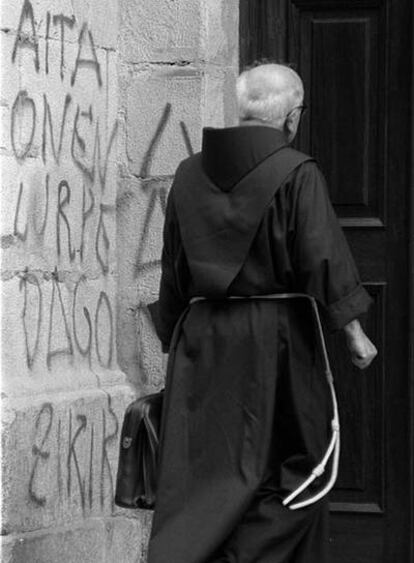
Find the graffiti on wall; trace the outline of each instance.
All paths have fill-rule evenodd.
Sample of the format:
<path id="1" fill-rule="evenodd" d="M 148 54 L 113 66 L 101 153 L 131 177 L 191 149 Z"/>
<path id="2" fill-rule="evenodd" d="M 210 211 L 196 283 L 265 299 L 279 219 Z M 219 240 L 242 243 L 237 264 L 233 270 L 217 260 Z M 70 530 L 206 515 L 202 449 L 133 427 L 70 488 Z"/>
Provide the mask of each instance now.
<path id="1" fill-rule="evenodd" d="M 13 153 L 20 165 L 31 156 L 36 132 L 41 137 L 41 157 L 45 168 L 44 181 L 44 190 L 33 190 L 22 181 L 19 186 L 14 221 L 14 235 L 24 242 L 30 233 L 38 242 L 45 233 L 47 221 L 54 223 L 56 251 L 59 258 L 65 251 L 71 263 L 78 252 L 82 261 L 85 255 L 85 232 L 95 213 L 97 215 L 94 245 L 97 259 L 104 274 L 108 271 L 107 257 L 102 252 L 102 246 L 108 252 L 109 242 L 105 226 L 105 216 L 114 211 L 114 206 L 102 201 L 107 185 L 108 164 L 118 130 L 118 122 L 114 120 L 106 146 L 102 138 L 102 122 L 107 119 L 106 113 L 91 104 L 83 105 L 84 90 L 76 97 L 76 85 L 80 70 L 84 67 L 91 79 L 87 86 L 92 90 L 103 88 L 102 77 L 92 33 L 85 22 L 81 27 L 78 38 L 78 51 L 72 71 L 65 66 L 65 29 L 76 28 L 74 16 L 69 17 L 62 14 L 52 15 L 47 11 L 45 59 L 44 65 L 40 65 L 39 42 L 36 32 L 33 9 L 29 0 L 25 0 L 11 57 L 15 65 L 18 52 L 28 49 L 33 51 L 33 64 L 37 73 L 43 72 L 45 88 L 42 98 L 36 102 L 27 89 L 19 90 L 12 105 L 10 123 L 10 136 Z M 50 23 L 60 27 L 61 51 L 59 74 L 63 82 L 65 67 L 70 78 L 69 92 L 65 90 L 66 82 L 56 95 L 61 98 L 61 119 L 53 118 L 48 90 L 48 76 L 52 71 L 49 62 Z M 59 178 L 55 186 L 50 186 L 49 167 L 61 164 L 64 145 L 70 153 L 65 155 L 66 164 L 69 159 L 81 173 L 82 183 L 74 187 L 66 177 Z M 77 219 L 76 227 L 80 227 L 80 240 L 74 243 L 74 228 L 70 223 L 67 211 L 75 190 L 82 201 L 80 215 Z M 24 220 L 22 208 L 22 195 L 25 190 L 32 190 Z M 50 199 L 51 190 L 55 193 L 53 208 Z M 44 210 L 42 216 L 37 218 L 39 208 Z M 62 231 L 65 231 L 66 245 L 64 244 Z M 95 182 L 99 190 L 93 190 Z M 87 141 L 83 132 L 87 134 Z"/>
<path id="2" fill-rule="evenodd" d="M 27 260 L 12 274 L 18 277 L 19 306 L 16 315 L 20 324 L 26 365 L 31 375 L 45 369 L 57 374 L 62 361 L 89 368 L 94 373 L 97 366 L 103 369 L 116 368 L 114 292 L 110 290 L 114 257 L 116 178 L 116 149 L 118 133 L 117 106 L 110 101 L 109 52 L 97 45 L 88 23 L 79 21 L 71 14 L 46 12 L 39 14 L 34 11 L 38 3 L 22 0 L 21 11 L 9 55 L 10 66 L 20 72 L 12 97 L 8 100 L 10 109 L 8 133 L 11 154 L 18 172 L 12 180 L 13 190 L 11 228 L 1 241 L 3 248 L 17 248 L 16 255 Z M 78 506 L 84 516 L 113 504 L 113 464 L 119 426 L 110 395 L 106 394 L 107 403 L 91 410 L 75 401 L 65 411 L 51 402 L 42 403 L 30 427 L 30 448 L 23 464 L 28 483 L 22 489 L 34 512 L 44 518 L 42 509 Z M 168 102 L 163 109 L 144 156 L 139 176 L 146 204 L 137 247 L 134 275 L 138 288 L 147 272 L 159 271 L 160 261 L 156 256 L 147 259 L 152 226 L 159 210 L 164 214 L 171 177 L 162 179 L 152 177 L 151 165 L 172 113 L 172 106 Z M 181 121 L 177 132 L 182 138 L 188 154 L 194 154 L 186 124 Z M 145 320 L 145 330 L 152 328 L 147 307 L 139 301 L 136 312 Z M 143 331 L 137 333 L 138 358 L 145 358 L 145 340 Z M 145 379 L 145 361 L 140 366 Z"/>
<path id="3" fill-rule="evenodd" d="M 141 282 L 147 275 L 160 270 L 161 260 L 157 257 L 146 258 L 147 252 L 152 235 L 151 227 L 156 219 L 158 210 L 165 216 L 169 186 L 171 182 L 171 177 L 166 180 L 151 176 L 151 165 L 167 125 L 171 118 L 172 108 L 171 104 L 167 103 L 162 111 L 153 136 L 144 155 L 139 174 L 142 184 L 141 188 L 147 197 L 147 205 L 135 261 L 135 277 L 140 288 Z M 139 328 L 137 329 L 138 362 L 144 383 L 149 383 L 151 379 L 150 375 L 154 367 L 154 356 L 153 349 L 148 347 L 148 340 L 144 335 L 151 329 L 155 337 L 155 332 L 149 310 L 144 300 L 139 300 L 136 309 L 136 315 Z M 184 121 L 180 121 L 177 133 L 181 135 L 188 155 L 192 156 L 194 152 L 187 127 Z M 161 358 L 159 369 L 165 372 L 165 361 Z"/>
<path id="4" fill-rule="evenodd" d="M 22 479 L 16 479 L 19 489 L 15 496 L 24 495 L 37 518 L 79 510 L 84 515 L 113 507 L 114 472 L 119 424 L 111 396 L 101 385 L 99 373 L 116 368 L 114 289 L 114 255 L 116 183 L 117 103 L 110 98 L 116 91 L 116 77 L 111 79 L 110 50 L 97 46 L 90 26 L 69 13 L 35 12 L 40 3 L 21 0 L 15 33 L 3 28 L 2 32 L 7 38 L 10 79 L 4 106 L 8 108 L 7 160 L 3 173 L 9 207 L 6 219 L 8 227 L 0 242 L 5 250 L 4 271 L 13 282 L 8 285 L 11 297 L 6 304 L 8 319 L 17 325 L 21 336 L 12 353 L 19 377 L 27 369 L 31 380 L 45 386 L 56 377 L 57 387 L 71 374 L 81 377 L 85 374 L 88 383 L 102 388 L 96 393 L 78 393 L 62 402 L 43 402 L 33 416 L 26 411 L 17 438 L 18 464 L 7 469 L 17 473 L 24 472 Z M 17 517 L 21 522 L 21 506 L 17 504 Z M 14 511 L 14 500 L 8 510 Z"/>
<path id="5" fill-rule="evenodd" d="M 150 234 L 149 230 L 156 207 L 158 204 L 165 216 L 168 187 L 159 182 L 159 178 L 151 179 L 151 165 L 152 161 L 168 122 L 170 120 L 172 107 L 170 103 L 166 103 L 152 138 L 144 155 L 140 171 L 139 176 L 143 181 L 143 190 L 150 190 L 150 197 L 145 216 L 142 233 L 139 244 L 136 261 L 136 275 L 138 278 L 141 273 L 160 266 L 160 259 L 145 261 L 143 258 Z M 179 126 L 182 137 L 189 156 L 193 155 L 194 153 L 188 130 L 185 122 L 180 121 Z"/>
<path id="6" fill-rule="evenodd" d="M 30 465 L 30 476 L 28 484 L 28 495 L 31 503 L 36 507 L 45 507 L 49 504 L 73 502 L 80 506 L 83 516 L 97 508 L 103 509 L 107 503 L 113 507 L 113 493 L 114 487 L 110 455 L 111 447 L 116 446 L 119 423 L 111 402 L 111 397 L 107 395 L 107 407 L 102 407 L 92 414 L 89 410 L 73 407 L 64 413 L 56 413 L 53 404 L 45 401 L 36 415 L 33 436 Z"/>
<path id="7" fill-rule="evenodd" d="M 101 366 L 109 369 L 113 367 L 114 351 L 114 315 L 111 303 L 106 292 L 102 289 L 94 302 L 88 287 L 88 279 L 82 275 L 75 284 L 73 291 L 67 291 L 66 286 L 59 283 L 59 275 L 57 268 L 51 275 L 51 280 L 46 293 L 44 284 L 40 283 L 37 275 L 26 270 L 20 275 L 20 291 L 23 296 L 23 307 L 21 315 L 25 343 L 26 361 L 27 365 L 31 370 L 36 359 L 43 354 L 47 367 L 51 369 L 54 358 L 65 356 L 72 362 L 77 354 L 86 359 L 91 367 L 93 356 Z M 47 339 L 46 351 L 41 350 L 40 344 L 41 336 L 46 331 Z M 69 305 L 65 304 L 64 293 L 69 297 Z M 59 335 L 59 345 L 55 345 L 56 335 Z"/>
<path id="8" fill-rule="evenodd" d="M 25 343 L 27 367 L 31 370 L 39 362 L 51 369 L 56 358 L 85 358 L 90 365 L 93 357 L 102 367 L 111 368 L 114 355 L 114 311 L 105 280 L 111 270 L 111 257 L 115 216 L 116 183 L 114 179 L 116 142 L 118 127 L 115 109 L 108 113 L 108 75 L 104 71 L 103 63 L 107 63 L 107 52 L 102 49 L 100 56 L 91 30 L 86 22 L 78 22 L 74 15 L 47 12 L 38 18 L 30 0 L 24 0 L 10 57 L 11 65 L 20 68 L 23 85 L 18 88 L 10 105 L 10 147 L 19 170 L 15 183 L 15 203 L 13 212 L 12 239 L 7 234 L 2 240 L 3 248 L 15 243 L 34 259 L 19 274 L 22 309 L 21 320 Z M 93 280 L 103 279 L 96 297 L 90 297 L 88 292 Z M 61 332 L 57 348 L 53 342 L 57 333 Z M 41 79 L 33 84 L 33 75 Z M 46 340 L 40 336 L 47 332 Z M 33 162 L 37 170 L 33 174 Z"/>

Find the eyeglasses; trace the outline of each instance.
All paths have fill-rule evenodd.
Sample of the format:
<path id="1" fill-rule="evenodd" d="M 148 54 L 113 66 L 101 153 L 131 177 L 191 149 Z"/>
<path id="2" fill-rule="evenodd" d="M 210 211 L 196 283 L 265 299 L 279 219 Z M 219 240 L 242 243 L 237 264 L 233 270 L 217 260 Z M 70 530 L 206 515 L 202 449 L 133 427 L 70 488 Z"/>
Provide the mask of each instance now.
<path id="1" fill-rule="evenodd" d="M 300 117 L 301 117 L 305 114 L 308 109 L 308 107 L 306 104 L 302 104 L 302 105 L 294 107 L 290 111 L 286 116 L 286 118 L 292 113 L 296 110 L 300 110 L 301 112 Z"/>

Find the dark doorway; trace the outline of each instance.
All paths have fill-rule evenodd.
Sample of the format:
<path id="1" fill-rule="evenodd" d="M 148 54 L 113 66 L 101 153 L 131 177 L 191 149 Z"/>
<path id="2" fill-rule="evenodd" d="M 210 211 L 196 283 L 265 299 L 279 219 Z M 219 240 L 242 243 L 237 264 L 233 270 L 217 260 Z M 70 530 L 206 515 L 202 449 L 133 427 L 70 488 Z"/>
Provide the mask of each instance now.
<path id="1" fill-rule="evenodd" d="M 412 371 L 410 360 L 409 335 L 413 325 L 410 313 L 410 238 L 411 167 L 413 163 L 411 140 L 412 23 L 412 0 L 240 0 L 240 56 L 241 68 L 261 59 L 292 64 L 302 76 L 305 86 L 305 101 L 311 108 L 303 120 L 297 144 L 299 149 L 316 157 L 328 180 L 331 198 L 357 261 L 364 284 L 374 299 L 374 305 L 364 322 L 368 333 L 379 349 L 379 357 L 366 372 L 359 372 L 349 361 L 342 334 L 330 339 L 330 349 L 341 408 L 342 448 L 340 476 L 331 499 L 331 563 L 412 563 L 413 508 Z"/>

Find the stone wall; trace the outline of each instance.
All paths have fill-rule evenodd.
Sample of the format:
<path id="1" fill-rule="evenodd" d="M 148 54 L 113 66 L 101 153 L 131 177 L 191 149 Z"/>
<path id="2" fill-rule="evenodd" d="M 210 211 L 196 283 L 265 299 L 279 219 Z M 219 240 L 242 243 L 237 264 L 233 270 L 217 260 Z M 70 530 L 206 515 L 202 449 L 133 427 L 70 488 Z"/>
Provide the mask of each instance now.
<path id="1" fill-rule="evenodd" d="M 162 384 L 163 360 L 158 342 L 154 339 L 146 304 L 156 299 L 159 279 L 159 264 L 163 218 L 166 198 L 178 161 L 200 149 L 202 125 L 219 126 L 233 123 L 235 114 L 234 101 L 234 79 L 238 66 L 238 2 L 233 0 L 158 0 L 142 2 L 138 8 L 135 2 L 128 2 L 121 14 L 121 24 L 119 89 L 122 138 L 118 208 L 118 246 L 124 250 L 119 256 L 120 281 L 118 298 L 120 314 L 118 324 L 120 365 L 132 382 L 138 376 L 142 387 Z"/>
<path id="2" fill-rule="evenodd" d="M 165 201 L 178 160 L 199 149 L 202 126 L 232 124 L 235 115 L 233 89 L 237 63 L 238 3 L 234 0 L 35 0 L 4 0 L 1 4 L 1 120 L 0 157 L 2 192 L 1 225 L 2 263 L 2 520 L 3 545 L 2 562 L 144 562 L 151 517 L 150 512 L 121 510 L 113 505 L 120 428 L 124 409 L 134 396 L 162 386 L 165 364 L 145 306 L 157 296 Z"/>

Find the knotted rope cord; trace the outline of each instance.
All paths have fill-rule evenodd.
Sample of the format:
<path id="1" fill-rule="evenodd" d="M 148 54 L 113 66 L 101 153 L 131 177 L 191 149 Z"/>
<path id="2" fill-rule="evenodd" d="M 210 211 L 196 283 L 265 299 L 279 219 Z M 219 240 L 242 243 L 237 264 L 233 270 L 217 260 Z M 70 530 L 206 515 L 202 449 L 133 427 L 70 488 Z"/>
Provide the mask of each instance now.
<path id="1" fill-rule="evenodd" d="M 330 366 L 328 355 L 317 304 L 315 298 L 307 294 L 299 293 L 282 293 L 280 294 L 259 295 L 251 296 L 229 296 L 224 299 L 235 300 L 255 299 L 266 300 L 283 300 L 300 298 L 304 298 L 310 301 L 318 329 L 319 338 L 324 362 L 325 374 L 330 390 L 333 407 L 333 417 L 331 422 L 332 436 L 325 454 L 319 464 L 315 466 L 310 475 L 293 491 L 281 502 L 291 510 L 299 509 L 312 504 L 324 497 L 333 487 L 337 478 L 338 472 L 340 448 L 340 431 L 338 407 L 332 372 Z M 291 502 L 309 487 L 314 480 L 325 472 L 326 466 L 333 453 L 333 457 L 330 477 L 327 483 L 319 492 L 305 500 L 291 504 Z M 190 305 L 202 301 L 208 301 L 209 299 L 205 297 L 195 297 L 190 300 Z"/>

